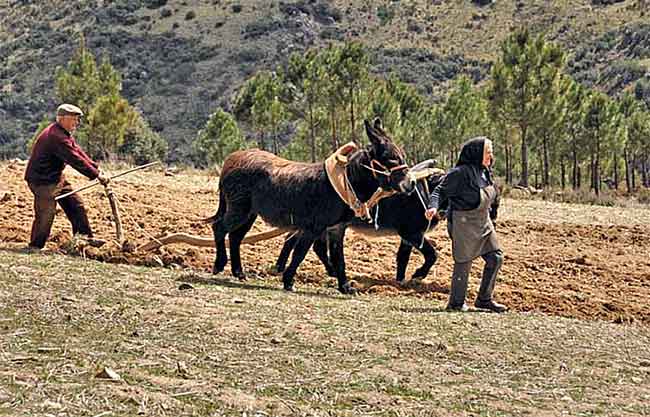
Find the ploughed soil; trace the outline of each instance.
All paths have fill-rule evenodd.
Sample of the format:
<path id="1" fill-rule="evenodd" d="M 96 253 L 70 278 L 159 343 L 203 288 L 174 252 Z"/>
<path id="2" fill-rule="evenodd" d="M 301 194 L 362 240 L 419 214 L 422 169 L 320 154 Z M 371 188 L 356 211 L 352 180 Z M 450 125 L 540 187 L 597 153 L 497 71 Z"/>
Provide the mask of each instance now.
<path id="1" fill-rule="evenodd" d="M 603 207 L 561 204 L 537 201 L 504 199 L 496 227 L 506 256 L 494 296 L 515 311 L 535 311 L 553 315 L 586 319 L 650 323 L 650 210 L 642 208 Z M 96 236 L 110 241 L 101 248 L 82 247 L 71 245 L 71 229 L 62 210 L 58 210 L 46 252 L 61 252 L 107 262 L 210 271 L 214 257 L 214 249 L 173 244 L 144 254 L 134 249 L 156 236 L 179 231 L 211 238 L 211 227 L 202 220 L 217 211 L 217 178 L 204 172 L 166 173 L 159 169 L 145 172 L 140 171 L 113 181 L 112 185 L 120 204 L 128 250 L 123 250 L 114 242 L 115 230 L 108 202 L 100 185 L 82 194 Z M 438 250 L 439 260 L 426 279 L 398 285 L 395 281 L 395 255 L 400 239 L 396 236 L 371 237 L 348 232 L 345 245 L 348 276 L 366 297 L 387 296 L 424 297 L 441 306 L 447 301 L 452 261 L 446 227 L 444 222 L 428 235 Z M 20 250 L 27 246 L 32 218 L 32 196 L 23 179 L 24 161 L 7 161 L 0 164 L 0 250 Z M 268 280 L 274 285 L 281 286 L 280 278 L 270 272 L 284 240 L 279 237 L 241 247 L 243 264 L 248 277 Z M 336 281 L 328 276 L 314 254 L 310 253 L 299 269 L 297 276 L 297 289 L 306 284 L 329 286 L 336 292 Z M 468 292 L 468 302 L 472 302 L 477 292 L 483 261 L 476 260 Z M 87 180 L 69 169 L 65 173 L 74 186 L 84 185 Z M 407 271 L 409 277 L 424 259 L 414 252 Z M 251 233 L 269 230 L 269 226 L 258 219 Z"/>

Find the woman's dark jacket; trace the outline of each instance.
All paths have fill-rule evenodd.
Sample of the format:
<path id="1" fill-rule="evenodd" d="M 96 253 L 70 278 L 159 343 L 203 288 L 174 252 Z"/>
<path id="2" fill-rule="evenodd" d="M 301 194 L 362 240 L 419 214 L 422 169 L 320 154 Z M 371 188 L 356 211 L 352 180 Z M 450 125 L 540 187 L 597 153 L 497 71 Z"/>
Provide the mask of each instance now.
<path id="1" fill-rule="evenodd" d="M 474 210 L 480 205 L 480 189 L 494 185 L 490 170 L 482 165 L 485 137 L 478 137 L 470 140 L 464 144 L 456 166 L 449 171 L 431 194 L 428 207 L 438 209 L 448 203 L 447 218 L 451 219 L 451 211 L 456 210 Z M 496 219 L 499 202 L 498 193 L 491 207 L 490 216 L 492 220 Z"/>

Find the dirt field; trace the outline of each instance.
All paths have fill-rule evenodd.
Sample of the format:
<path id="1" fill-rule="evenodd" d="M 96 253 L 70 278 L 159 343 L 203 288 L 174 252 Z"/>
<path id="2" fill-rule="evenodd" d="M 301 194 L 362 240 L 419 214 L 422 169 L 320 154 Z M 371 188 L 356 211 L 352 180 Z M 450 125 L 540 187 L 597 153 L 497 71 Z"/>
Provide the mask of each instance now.
<path id="1" fill-rule="evenodd" d="M 496 289 L 496 298 L 516 311 L 535 311 L 557 316 L 614 321 L 650 323 L 650 210 L 583 206 L 505 199 L 496 228 L 507 258 Z M 212 215 L 217 207 L 217 179 L 202 173 L 185 173 L 169 176 L 160 171 L 136 173 L 114 181 L 113 187 L 121 203 L 126 236 L 137 246 L 162 233 L 185 232 L 210 237 L 212 230 L 199 219 Z M 415 296 L 430 299 L 437 304 L 446 302 L 451 268 L 450 244 L 443 224 L 429 236 L 439 251 L 440 258 L 429 277 L 421 282 L 410 282 L 400 288 L 394 281 L 397 237 L 370 238 L 350 233 L 346 241 L 346 255 L 349 277 L 362 292 L 379 296 Z M 22 178 L 24 167 L 20 162 L 1 162 L 0 170 L 0 249 L 26 246 L 32 219 L 32 197 Z M 148 254 L 122 253 L 112 243 L 99 250 L 90 247 L 85 253 L 87 257 L 111 262 L 210 270 L 215 250 L 175 245 Z M 280 287 L 280 279 L 268 273 L 280 250 L 282 237 L 243 247 L 242 258 L 248 275 L 267 280 Z M 83 194 L 97 236 L 107 239 L 115 237 L 108 202 L 99 186 Z M 317 282 L 336 287 L 311 252 L 297 273 L 297 283 Z M 63 213 L 59 210 L 47 250 L 64 251 L 72 231 Z M 476 261 L 468 296 L 470 301 L 475 297 L 482 261 Z M 412 256 L 407 273 L 412 274 L 423 258 L 418 254 Z M 76 185 L 85 184 L 85 179 L 68 170 L 68 178 Z M 268 230 L 268 226 L 259 221 L 254 231 Z"/>

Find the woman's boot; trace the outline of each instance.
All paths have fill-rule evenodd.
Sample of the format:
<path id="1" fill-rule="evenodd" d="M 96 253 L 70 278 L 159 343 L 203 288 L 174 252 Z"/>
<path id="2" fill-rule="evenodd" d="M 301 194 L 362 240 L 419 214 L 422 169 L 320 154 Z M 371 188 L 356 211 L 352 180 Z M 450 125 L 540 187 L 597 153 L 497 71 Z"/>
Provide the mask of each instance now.
<path id="1" fill-rule="evenodd" d="M 467 262 L 465 263 L 455 263 L 452 275 L 449 301 L 446 309 L 453 311 L 466 311 L 469 309 L 465 303 L 465 300 L 469 275 L 471 268 L 471 262 Z"/>
<path id="2" fill-rule="evenodd" d="M 497 251 L 491 252 L 483 256 L 486 263 L 484 269 L 478 295 L 474 306 L 480 309 L 486 309 L 494 312 L 501 313 L 507 311 L 507 307 L 505 305 L 495 302 L 492 297 L 497 276 L 503 262 L 503 253 L 499 250 Z"/>

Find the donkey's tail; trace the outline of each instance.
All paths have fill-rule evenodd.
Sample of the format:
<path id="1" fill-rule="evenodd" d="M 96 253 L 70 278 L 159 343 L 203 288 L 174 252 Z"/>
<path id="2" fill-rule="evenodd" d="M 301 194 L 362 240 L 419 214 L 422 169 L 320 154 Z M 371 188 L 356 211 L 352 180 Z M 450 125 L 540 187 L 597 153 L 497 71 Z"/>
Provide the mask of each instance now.
<path id="1" fill-rule="evenodd" d="M 206 224 L 213 224 L 217 222 L 224 216 L 226 209 L 227 205 L 225 199 L 224 192 L 220 189 L 219 194 L 219 198 L 218 209 L 214 215 L 207 218 L 202 219 L 202 222 Z"/>

